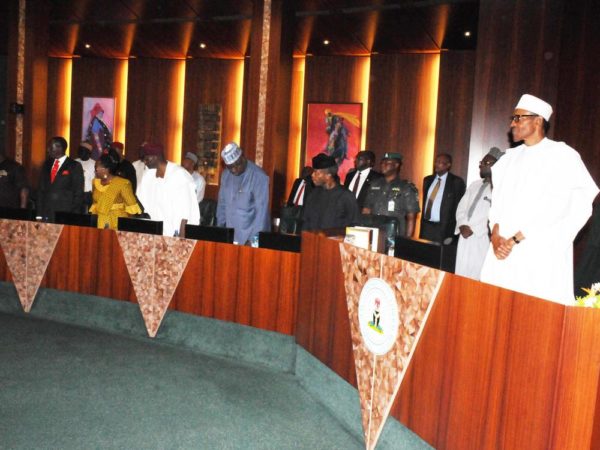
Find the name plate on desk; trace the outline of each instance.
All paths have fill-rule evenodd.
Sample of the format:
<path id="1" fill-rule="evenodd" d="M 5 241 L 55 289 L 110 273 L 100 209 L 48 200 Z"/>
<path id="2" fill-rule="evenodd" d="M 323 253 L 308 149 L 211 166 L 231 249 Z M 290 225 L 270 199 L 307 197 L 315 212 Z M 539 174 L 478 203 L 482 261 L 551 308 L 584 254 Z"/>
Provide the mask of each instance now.
<path id="1" fill-rule="evenodd" d="M 270 232 L 259 232 L 259 247 L 277 250 L 295 252 L 299 253 L 301 249 L 301 236 L 299 235 Z"/>
<path id="2" fill-rule="evenodd" d="M 162 235 L 163 231 L 163 221 L 154 221 L 146 219 L 138 219 L 132 218 L 120 217 L 118 220 L 118 225 L 117 227 L 119 231 L 125 231 L 143 233 L 147 234 Z"/>
<path id="3" fill-rule="evenodd" d="M 394 256 L 402 259 L 449 272 L 453 274 L 455 269 L 456 249 L 456 244 L 444 245 L 433 241 L 411 239 L 402 237 L 396 237 L 395 244 L 395 251 Z"/>
<path id="4" fill-rule="evenodd" d="M 186 233 L 185 237 L 189 239 L 201 240 L 208 241 L 226 243 L 233 243 L 234 237 L 234 229 L 232 228 L 219 227 L 195 225 L 186 225 L 185 232 Z"/>
<path id="5" fill-rule="evenodd" d="M 33 210 L 21 208 L 0 207 L 0 218 L 18 220 L 25 220 L 30 221 L 35 220 L 35 215 Z"/>
<path id="6" fill-rule="evenodd" d="M 55 214 L 55 223 L 60 224 L 67 225 L 71 225 L 96 228 L 97 226 L 97 215 L 86 214 L 82 214 L 69 212 L 65 212 L 57 211 Z"/>

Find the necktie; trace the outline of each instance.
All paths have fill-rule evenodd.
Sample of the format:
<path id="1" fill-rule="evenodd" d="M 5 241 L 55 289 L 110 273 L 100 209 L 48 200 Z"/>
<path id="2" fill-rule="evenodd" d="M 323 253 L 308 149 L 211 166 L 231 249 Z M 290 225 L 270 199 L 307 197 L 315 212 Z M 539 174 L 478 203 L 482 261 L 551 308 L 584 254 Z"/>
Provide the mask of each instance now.
<path id="1" fill-rule="evenodd" d="M 52 167 L 50 176 L 51 182 L 52 184 L 54 181 L 59 168 L 59 160 L 57 159 L 56 158 Z"/>
<path id="2" fill-rule="evenodd" d="M 303 181 L 300 188 L 299 188 L 294 201 L 294 206 L 298 206 L 302 203 L 303 195 L 305 189 L 306 183 L 307 182 Z"/>
<path id="3" fill-rule="evenodd" d="M 360 171 L 358 171 L 356 177 L 355 182 L 353 186 L 352 192 L 354 193 L 357 198 L 358 196 L 358 192 L 361 178 L 362 172 Z"/>
<path id="4" fill-rule="evenodd" d="M 483 194 L 483 193 L 487 186 L 487 183 L 484 182 L 480 187 L 475 197 L 468 210 L 467 214 L 468 220 L 470 220 L 475 209 L 479 201 Z"/>
<path id="5" fill-rule="evenodd" d="M 441 179 L 442 178 L 438 177 L 437 182 L 428 199 L 425 211 L 424 218 L 427 220 L 429 220 L 431 216 L 431 212 L 432 206 L 440 187 L 441 183 Z"/>

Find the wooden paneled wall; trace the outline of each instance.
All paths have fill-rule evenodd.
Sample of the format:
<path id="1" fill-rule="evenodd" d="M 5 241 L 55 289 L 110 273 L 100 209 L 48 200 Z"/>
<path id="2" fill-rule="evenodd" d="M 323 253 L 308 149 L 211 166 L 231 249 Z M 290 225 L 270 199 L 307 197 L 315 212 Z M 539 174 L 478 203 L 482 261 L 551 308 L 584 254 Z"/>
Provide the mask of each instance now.
<path id="1" fill-rule="evenodd" d="M 181 118 L 177 116 L 179 97 L 180 81 L 180 72 L 183 61 L 146 58 L 140 58 L 129 61 L 128 80 L 127 112 L 126 139 L 129 147 L 137 147 L 144 142 L 160 143 L 164 146 L 166 159 L 179 161 L 180 148 L 174 148 L 177 134 L 181 132 Z"/>
<path id="2" fill-rule="evenodd" d="M 197 147 L 199 105 L 204 104 L 222 104 L 222 129 L 221 142 L 222 146 L 231 141 L 239 141 L 241 121 L 239 106 L 242 94 L 241 90 L 242 85 L 238 80 L 243 76 L 244 60 L 223 60 L 203 58 L 188 60 L 186 64 L 186 78 L 184 104 L 183 133 L 182 144 L 182 155 L 187 151 L 195 151 Z M 217 199 L 218 186 L 207 185 L 206 197 Z"/>
<path id="3" fill-rule="evenodd" d="M 453 165 L 451 171 L 466 180 L 468 167 L 473 98 L 473 89 L 475 69 L 475 52 L 468 50 L 463 51 L 450 51 L 442 52 L 440 56 L 440 69 L 436 127 L 435 153 L 450 153 L 453 157 Z"/>
<path id="4" fill-rule="evenodd" d="M 371 57 L 371 77 L 370 81 L 367 147 L 376 153 L 379 159 L 386 152 L 400 152 L 404 157 L 400 176 L 414 182 L 420 192 L 423 177 L 433 171 L 433 151 L 435 136 L 435 125 L 436 103 L 432 102 L 436 95 L 440 56 L 436 54 L 400 54 L 398 55 L 376 55 Z"/>
<path id="5" fill-rule="evenodd" d="M 544 99 L 556 106 L 559 58 L 561 51 L 562 0 L 544 0 L 540 1 L 518 0 L 508 2 L 504 0 L 481 0 L 479 12 L 479 27 L 475 74 L 472 129 L 471 133 L 470 148 L 469 173 L 476 173 L 478 162 L 492 146 L 506 149 L 509 145 L 509 117 L 522 94 L 529 93 Z"/>
<path id="6" fill-rule="evenodd" d="M 600 39 L 598 34 L 600 29 L 600 2 L 593 0 L 581 0 L 576 2 L 565 1 L 565 9 L 562 17 L 568 19 L 562 21 L 561 45 L 557 103 L 554 125 L 554 135 L 555 139 L 564 141 L 578 151 L 597 184 L 600 185 L 600 64 Z"/>

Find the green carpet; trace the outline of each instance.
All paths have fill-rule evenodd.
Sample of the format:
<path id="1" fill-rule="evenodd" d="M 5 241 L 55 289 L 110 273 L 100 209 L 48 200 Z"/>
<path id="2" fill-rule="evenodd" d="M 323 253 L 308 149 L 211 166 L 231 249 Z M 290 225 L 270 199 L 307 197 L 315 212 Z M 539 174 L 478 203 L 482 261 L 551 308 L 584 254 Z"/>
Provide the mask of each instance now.
<path id="1" fill-rule="evenodd" d="M 294 342 L 293 337 L 236 324 L 172 311 L 167 312 L 156 339 L 148 338 L 137 304 L 49 289 L 40 289 L 30 314 L 23 313 L 12 284 L 0 281 L 0 449 L 142 448 L 213 449 L 341 449 L 364 448 L 358 393 L 354 388 Z M 388 418 L 377 446 L 377 450 L 394 449 L 419 450 L 432 448 L 393 418 Z"/>
<path id="2" fill-rule="evenodd" d="M 82 448 L 163 449 L 171 448 L 242 449 L 359 449 L 364 447 L 338 421 L 304 391 L 293 376 L 167 346 L 41 320 L 23 318 L 0 314 L 0 443 L 1 448 L 41 448 L 72 449 Z"/>

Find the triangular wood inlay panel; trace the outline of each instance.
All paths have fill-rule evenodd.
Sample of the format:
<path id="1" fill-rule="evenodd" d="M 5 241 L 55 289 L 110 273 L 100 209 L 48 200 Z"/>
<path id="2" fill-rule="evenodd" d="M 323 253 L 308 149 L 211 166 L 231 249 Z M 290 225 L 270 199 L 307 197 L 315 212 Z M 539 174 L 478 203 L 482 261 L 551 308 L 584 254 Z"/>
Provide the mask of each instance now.
<path id="1" fill-rule="evenodd" d="M 118 238 L 145 324 L 150 337 L 155 337 L 167 309 L 195 246 L 197 241 L 171 237 L 125 232 L 118 232 Z"/>
<path id="2" fill-rule="evenodd" d="M 64 225 L 59 225 L 40 222 L 35 222 L 0 219 L 0 227 L 1 245 L 21 303 L 25 312 L 30 312 L 37 292 Z"/>
<path id="3" fill-rule="evenodd" d="M 375 253 L 346 244 L 340 245 L 352 338 L 366 449 L 374 449 L 401 384 L 440 287 L 443 280 L 444 272 L 391 257 Z M 380 278 L 390 286 L 396 299 L 398 310 L 399 327 L 396 339 L 389 351 L 383 355 L 375 355 L 366 346 L 361 333 L 359 322 L 359 301 L 363 287 L 371 278 Z"/>

